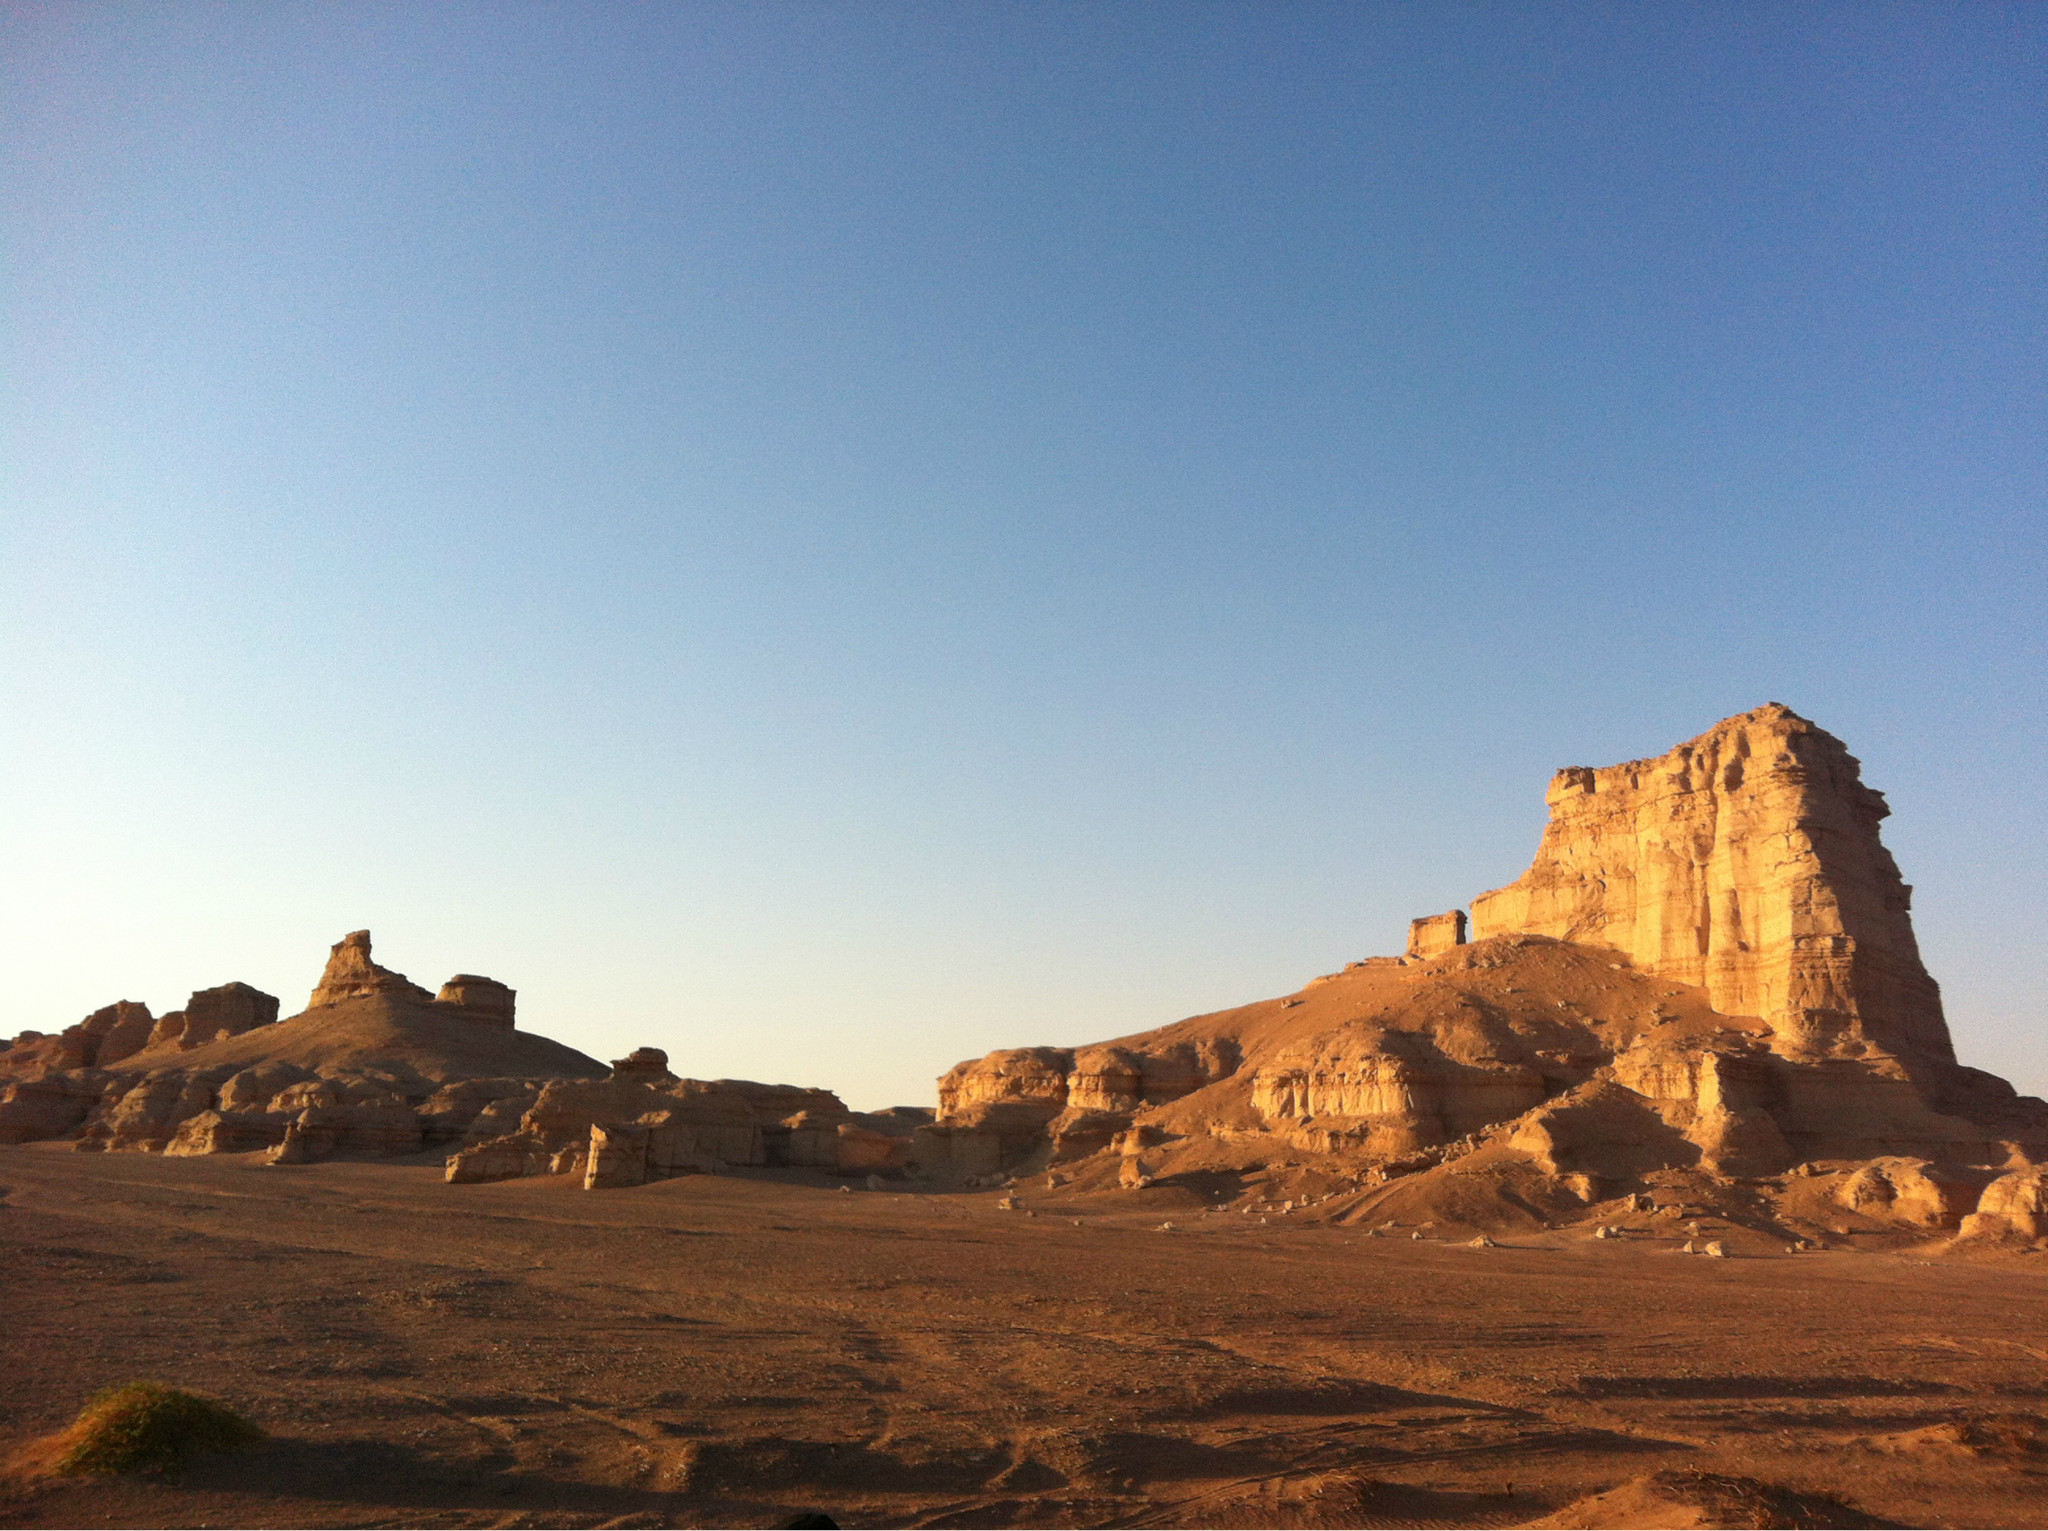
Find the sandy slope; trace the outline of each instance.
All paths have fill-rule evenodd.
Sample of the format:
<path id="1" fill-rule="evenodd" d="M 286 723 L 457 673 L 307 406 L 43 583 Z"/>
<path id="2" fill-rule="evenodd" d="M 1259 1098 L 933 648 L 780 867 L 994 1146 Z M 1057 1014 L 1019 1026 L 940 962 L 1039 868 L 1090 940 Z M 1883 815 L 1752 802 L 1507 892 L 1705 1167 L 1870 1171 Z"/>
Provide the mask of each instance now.
<path id="1" fill-rule="evenodd" d="M 411 1066 L 430 1079 L 503 1076 L 604 1077 L 606 1065 L 576 1050 L 537 1033 L 482 1026 L 444 1008 L 409 1003 L 380 996 L 367 996 L 325 1006 L 194 1049 L 161 1048 L 132 1055 L 118 1066 L 124 1073 L 157 1067 L 200 1068 L 223 1064 L 243 1066 L 272 1061 L 293 1063 L 310 1069 Z"/>
<path id="2" fill-rule="evenodd" d="M 1006 1213 L 996 1193 L 844 1192 L 793 1172 L 690 1178 L 596 1196 L 551 1179 L 451 1188 L 429 1162 L 260 1167 L 253 1159 L 80 1155 L 51 1145 L 0 1149 L 9 1374 L 0 1427 L 13 1440 L 56 1427 L 99 1385 L 144 1375 L 216 1393 L 259 1417 L 274 1443 L 168 1481 L 72 1482 L 12 1497 L 0 1517 L 14 1525 L 773 1525 L 815 1507 L 850 1525 L 1516 1525 L 1566 1511 L 1569 1524 L 1610 1524 L 1573 1503 L 1655 1473 L 1746 1474 L 1901 1524 L 2038 1525 L 2048 1486 L 2025 1429 L 1972 1434 L 1972 1419 L 2048 1414 L 2048 1275 L 2037 1258 L 1936 1266 L 1897 1252 L 1710 1261 L 1672 1256 L 1667 1246 L 1538 1233 L 1494 1247 L 1366 1237 L 1358 1228 L 1181 1211 L 1168 1232 L 1148 1194 L 1060 1199 L 1032 1188 Z M 1642 1509 L 1664 1491 L 1634 1490 L 1610 1502 Z"/>

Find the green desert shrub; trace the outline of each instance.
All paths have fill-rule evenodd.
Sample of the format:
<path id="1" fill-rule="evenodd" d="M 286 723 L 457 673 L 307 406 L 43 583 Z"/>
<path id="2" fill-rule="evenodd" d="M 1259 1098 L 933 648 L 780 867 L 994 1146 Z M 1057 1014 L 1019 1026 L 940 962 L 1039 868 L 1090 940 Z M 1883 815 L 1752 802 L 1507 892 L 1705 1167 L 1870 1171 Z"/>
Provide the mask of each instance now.
<path id="1" fill-rule="evenodd" d="M 89 1400 L 76 1421 L 54 1441 L 52 1469 L 59 1474 L 104 1473 L 171 1468 L 198 1454 L 234 1450 L 256 1443 L 264 1432 L 225 1405 L 192 1393 L 147 1381 L 134 1382 L 100 1392 Z"/>

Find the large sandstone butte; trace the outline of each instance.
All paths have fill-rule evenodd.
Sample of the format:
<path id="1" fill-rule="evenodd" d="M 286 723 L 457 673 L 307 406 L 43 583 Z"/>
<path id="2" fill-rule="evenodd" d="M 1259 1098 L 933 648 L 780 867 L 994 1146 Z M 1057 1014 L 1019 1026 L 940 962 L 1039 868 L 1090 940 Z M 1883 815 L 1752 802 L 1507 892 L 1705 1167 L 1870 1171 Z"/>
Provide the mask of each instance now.
<path id="1" fill-rule="evenodd" d="M 1663 756 L 1604 768 L 1570 768 L 1556 773 L 1547 792 L 1550 819 L 1533 866 L 1512 884 L 1472 899 L 1472 938 L 1527 932 L 1618 949 L 1640 970 L 1700 987 L 1718 1012 L 1766 1020 L 1773 1050 L 1792 1057 L 1898 1054 L 1954 1062 L 1937 986 L 1922 966 L 1910 919 L 1910 891 L 1877 831 L 1889 811 L 1882 794 L 1862 784 L 1858 762 L 1838 739 L 1777 703 L 1724 721 Z"/>
<path id="2" fill-rule="evenodd" d="M 1288 995 L 1088 1047 L 1007 1049 L 958 1065 L 940 1081 L 937 1119 L 917 1134 L 910 1158 L 920 1174 L 976 1182 L 1045 1170 L 1054 1185 L 1268 1201 L 1291 1184 L 1324 1215 L 1384 1224 L 1449 1224 L 1489 1230 L 1598 1217 L 1671 1215 L 1709 1205 L 1789 1239 L 1862 1221 L 2030 1237 L 2046 1236 L 2048 1105 L 1955 1061 L 1937 990 L 1918 957 L 1905 885 L 1877 830 L 1888 809 L 1839 740 L 1775 703 L 1727 720 L 1659 758 L 1558 772 L 1549 791 L 1551 817 L 1533 866 L 1518 881 L 1473 900 L 1469 930 L 1459 911 L 1415 921 L 1406 956 L 1367 958 Z"/>

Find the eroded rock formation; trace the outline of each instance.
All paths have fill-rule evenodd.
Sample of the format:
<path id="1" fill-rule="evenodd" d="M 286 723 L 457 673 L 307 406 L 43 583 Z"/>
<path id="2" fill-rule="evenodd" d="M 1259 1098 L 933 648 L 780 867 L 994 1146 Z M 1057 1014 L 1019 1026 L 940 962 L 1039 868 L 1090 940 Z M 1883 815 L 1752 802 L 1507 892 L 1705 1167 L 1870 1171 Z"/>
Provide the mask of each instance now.
<path id="1" fill-rule="evenodd" d="M 896 1113 L 855 1114 L 828 1090 L 744 1081 L 679 1079 L 668 1070 L 666 1053 L 643 1047 L 616 1063 L 606 1080 L 552 1080 L 525 1099 L 516 1121 L 504 1132 L 486 1133 L 486 1116 L 478 1116 L 463 1147 L 447 1160 L 446 1179 L 455 1184 L 546 1174 L 580 1175 L 587 1189 L 620 1188 L 691 1173 L 713 1173 L 733 1167 L 810 1168 L 845 1174 L 900 1171 L 915 1124 Z M 510 1102 L 497 1102 L 501 1125 Z"/>
<path id="2" fill-rule="evenodd" d="M 1409 959 L 1426 959 L 1467 941 L 1467 916 L 1463 910 L 1454 910 L 1443 914 L 1411 920 L 1406 955 Z"/>
<path id="3" fill-rule="evenodd" d="M 900 1175 L 914 1131 L 931 1112 L 851 1113 L 831 1091 L 747 1082 L 678 1079 L 660 1048 L 639 1048 L 605 1072 L 593 1059 L 514 1027 L 515 991 L 491 978 L 459 973 L 433 995 L 373 960 L 367 930 L 336 942 L 307 1011 L 278 1023 L 276 999 L 239 982 L 195 993 L 184 1008 L 153 1022 L 146 1006 L 125 1000 L 54 1036 L 27 1033 L 0 1056 L 0 1143 L 68 1138 L 82 1151 L 199 1155 L 264 1151 L 272 1164 L 303 1164 L 340 1154 L 446 1154 L 446 1178 L 458 1183 L 551 1173 L 578 1175 L 591 1189 L 627 1186 L 679 1174 L 745 1166 L 807 1168 L 857 1175 Z"/>
<path id="4" fill-rule="evenodd" d="M 1937 987 L 1922 965 L 1910 920 L 1910 892 L 1877 829 L 1890 810 L 1840 740 L 1777 703 L 1726 720 L 1663 756 L 1602 768 L 1572 767 L 1556 773 L 1547 794 L 1551 818 L 1533 864 L 1517 881 L 1472 900 L 1473 938 L 1533 932 L 1621 951 L 1638 969 L 1702 988 L 1716 1011 L 1766 1020 L 1773 1050 L 1792 1057 L 1862 1056 L 1872 1049 L 1954 1061 Z"/>
<path id="5" fill-rule="evenodd" d="M 277 999 L 243 982 L 196 991 L 183 1008 L 154 1020 L 143 1004 L 122 1000 L 55 1036 L 27 1033 L 0 1054 L 0 1143 L 70 1138 L 84 1151 L 196 1154 L 276 1149 L 288 1163 L 344 1152 L 403 1154 L 458 1141 L 500 1101 L 518 1100 L 513 1122 L 551 1077 L 601 1073 L 595 1061 L 550 1041 L 513 1030 L 513 990 L 491 979 L 459 974 L 436 997 L 371 960 L 369 934 L 359 930 L 334 946 L 309 1010 L 279 1023 Z"/>
<path id="6" fill-rule="evenodd" d="M 515 1026 L 516 991 L 495 980 L 477 975 L 459 974 L 445 982 L 436 997 L 437 1003 L 462 1009 L 477 1023 L 511 1029 Z"/>
<path id="7" fill-rule="evenodd" d="M 532 1097 L 510 1132 L 486 1136 L 473 1127 L 467 1144 L 447 1160 L 446 1179 L 455 1184 L 546 1174 L 579 1175 L 588 1189 L 620 1188 L 691 1173 L 714 1173 L 733 1167 L 788 1167 L 854 1173 L 898 1170 L 903 1163 L 910 1129 L 888 1118 L 856 1116 L 829 1091 L 731 1080 L 693 1081 L 645 1067 L 645 1055 L 658 1050 L 641 1049 L 638 1068 L 617 1068 L 606 1081 L 551 1081 Z"/>
<path id="8" fill-rule="evenodd" d="M 347 1000 L 376 995 L 388 995 L 424 1003 L 433 997 L 401 975 L 377 964 L 372 959 L 371 933 L 366 929 L 351 932 L 333 946 L 321 978 L 308 1000 L 307 1010 L 338 1004 Z"/>
<path id="9" fill-rule="evenodd" d="M 806 1169 L 974 1186 L 1039 1171 L 1068 1188 L 1252 1201 L 1262 1186 L 1311 1181 L 1324 1216 L 1498 1229 L 1619 1216 L 1689 1220 L 1711 1206 L 1801 1242 L 1844 1227 L 1953 1232 L 1988 1240 L 2048 1239 L 2048 1106 L 1955 1061 L 1937 991 L 1916 951 L 1905 886 L 1877 831 L 1886 807 L 1838 740 L 1775 704 L 1734 718 L 1656 759 L 1560 772 L 1550 787 L 1551 819 L 1530 870 L 1460 911 L 1414 921 L 1404 956 L 1366 957 L 1282 997 L 1087 1046 L 1007 1048 L 958 1065 L 940 1080 L 938 1110 L 856 1114 L 824 1089 L 678 1078 L 660 1049 L 639 1048 L 611 1068 L 514 1026 L 514 991 L 495 980 L 460 973 L 433 995 L 373 961 L 367 931 L 337 942 L 307 1011 L 277 1022 L 276 1001 L 240 983 L 202 991 L 162 1020 L 124 1000 L 53 1036 L 26 1032 L 0 1055 L 0 1143 L 71 1137 L 81 1149 L 195 1154 L 267 1150 L 279 1164 L 350 1152 L 443 1154 L 453 1183 L 559 1173 L 597 1190 L 730 1167 Z"/>
<path id="10" fill-rule="evenodd" d="M 1808 1214 L 1950 1230 L 1975 1213 L 1980 1231 L 2036 1227 L 2034 1162 L 2048 1157 L 2048 1106 L 1955 1061 L 1937 990 L 1917 955 L 1906 887 L 1876 828 L 1887 810 L 1840 741 L 1776 704 L 1730 719 L 1657 759 L 1559 772 L 1550 789 L 1551 819 L 1533 865 L 1518 881 L 1473 900 L 1470 932 L 1458 911 L 1413 922 L 1406 957 L 1366 958 L 1289 995 L 1087 1048 L 1010 1048 L 957 1066 L 939 1082 L 939 1114 L 911 1151 L 919 1172 L 964 1181 L 1042 1170 L 1075 1187 L 1243 1186 L 1311 1165 L 1344 1216 L 1444 1218 L 1490 1228 L 1574 1216 L 1613 1197 L 1745 1195 Z"/>
<path id="11" fill-rule="evenodd" d="M 146 1047 L 155 1023 L 146 1004 L 123 1000 L 92 1013 L 82 1021 L 53 1035 L 34 1031 L 21 1033 L 0 1055 L 0 1071 L 19 1076 L 40 1072 L 108 1066 Z"/>
<path id="12" fill-rule="evenodd" d="M 188 1051 L 277 1022 L 280 1000 L 241 982 L 236 982 L 192 993 L 184 1009 L 165 1014 L 148 1033 L 145 1047 L 132 1048 L 124 1057 L 140 1051 L 169 1048 Z M 111 1066 L 111 1060 L 102 1055 L 102 1066 Z"/>

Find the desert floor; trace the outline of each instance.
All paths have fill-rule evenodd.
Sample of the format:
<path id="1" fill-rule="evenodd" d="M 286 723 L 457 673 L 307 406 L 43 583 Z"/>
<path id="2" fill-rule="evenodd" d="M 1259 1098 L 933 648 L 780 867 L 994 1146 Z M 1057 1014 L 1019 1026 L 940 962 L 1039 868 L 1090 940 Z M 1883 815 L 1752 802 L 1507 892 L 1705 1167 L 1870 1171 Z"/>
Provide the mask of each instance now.
<path id="1" fill-rule="evenodd" d="M 1908 1250 L 1688 1259 L 1669 1240 L 1595 1241 L 1563 1231 L 1481 1247 L 1174 1209 L 1171 1232 L 1141 1197 L 1024 1198 L 1024 1210 L 999 1210 L 999 1192 L 852 1191 L 792 1172 L 687 1179 L 593 1194 L 558 1179 L 449 1187 L 428 1161 L 268 1167 L 257 1157 L 86 1156 L 52 1145 L 0 1149 L 6 1447 L 61 1426 L 96 1388 L 145 1377 L 208 1392 L 244 1409 L 272 1433 L 268 1445 L 162 1477 L 59 1481 L 5 1490 L 0 1521 L 21 1526 L 772 1526 L 814 1509 L 850 1526 L 1511 1526 L 1541 1518 L 1583 1496 L 1658 1470 L 1700 1468 L 1840 1497 L 1863 1516 L 1907 1525 L 2038 1526 L 2048 1521 L 2048 1461 L 1972 1449 L 1956 1422 L 2048 1415 L 2048 1260 L 1934 1261 Z"/>

